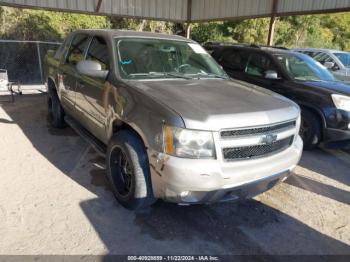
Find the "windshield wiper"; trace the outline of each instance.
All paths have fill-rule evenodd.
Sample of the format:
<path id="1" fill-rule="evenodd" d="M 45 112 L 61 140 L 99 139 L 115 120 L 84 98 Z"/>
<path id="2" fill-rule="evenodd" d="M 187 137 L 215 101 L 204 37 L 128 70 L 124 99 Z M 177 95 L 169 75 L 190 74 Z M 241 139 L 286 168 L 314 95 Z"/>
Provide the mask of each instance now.
<path id="1" fill-rule="evenodd" d="M 229 78 L 227 77 L 215 74 L 208 74 L 208 76 L 217 78 L 222 79 L 228 80 L 227 79 Z"/>
<path id="2" fill-rule="evenodd" d="M 193 78 L 189 77 L 188 77 L 184 75 L 174 73 L 170 73 L 166 72 L 168 73 L 164 73 L 164 75 L 170 76 L 178 78 L 182 78 L 185 79 L 190 80 Z"/>
<path id="3" fill-rule="evenodd" d="M 199 73 L 195 74 L 192 75 L 197 77 L 197 75 L 199 79 L 201 75 L 202 76 L 205 77 L 209 77 L 223 79 L 227 80 L 229 78 L 227 77 L 215 74 Z"/>
<path id="4" fill-rule="evenodd" d="M 180 74 L 169 72 L 149 72 L 149 75 L 156 76 L 169 76 L 177 78 L 187 79 L 188 80 L 193 79 L 190 77 L 188 77 L 182 74 Z"/>
<path id="5" fill-rule="evenodd" d="M 187 79 L 188 80 L 192 79 L 193 78 L 189 77 L 179 74 L 167 72 L 151 72 L 147 73 L 135 73 L 128 75 L 132 77 L 143 76 L 154 76 L 152 77 L 161 76 L 169 76 L 177 78 Z"/>
<path id="6" fill-rule="evenodd" d="M 144 76 L 148 76 L 151 74 L 147 73 L 131 73 L 133 74 L 129 74 L 129 76 L 133 77 L 142 76 L 140 77 Z"/>

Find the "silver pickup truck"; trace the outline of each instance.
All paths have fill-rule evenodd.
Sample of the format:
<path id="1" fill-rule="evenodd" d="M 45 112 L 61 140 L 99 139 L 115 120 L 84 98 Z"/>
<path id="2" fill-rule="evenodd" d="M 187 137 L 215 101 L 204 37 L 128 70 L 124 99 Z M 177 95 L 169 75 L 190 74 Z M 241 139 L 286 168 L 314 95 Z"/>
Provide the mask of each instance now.
<path id="1" fill-rule="evenodd" d="M 297 105 L 284 97 L 259 87 L 242 82 L 229 79 L 222 69 L 201 46 L 195 42 L 178 36 L 111 30 L 82 30 L 70 34 L 57 52 L 46 55 L 46 69 L 48 92 L 48 108 L 54 127 L 61 128 L 67 123 L 86 139 L 99 151 L 106 156 L 107 175 L 117 200 L 127 208 L 136 209 L 151 205 L 157 198 L 181 204 L 209 203 L 252 197 L 271 188 L 279 182 L 286 179 L 301 157 L 303 143 L 298 134 L 300 123 L 300 111 Z"/>

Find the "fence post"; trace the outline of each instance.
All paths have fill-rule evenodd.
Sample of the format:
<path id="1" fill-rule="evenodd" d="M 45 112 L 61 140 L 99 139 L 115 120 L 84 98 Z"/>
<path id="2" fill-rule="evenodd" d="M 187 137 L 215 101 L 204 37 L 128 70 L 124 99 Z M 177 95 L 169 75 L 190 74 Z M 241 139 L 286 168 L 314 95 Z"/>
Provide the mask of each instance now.
<path id="1" fill-rule="evenodd" d="M 41 82 L 43 85 L 44 81 L 43 71 L 42 64 L 41 56 L 40 47 L 40 43 L 38 42 L 36 42 L 37 49 L 38 59 L 40 72 Z"/>

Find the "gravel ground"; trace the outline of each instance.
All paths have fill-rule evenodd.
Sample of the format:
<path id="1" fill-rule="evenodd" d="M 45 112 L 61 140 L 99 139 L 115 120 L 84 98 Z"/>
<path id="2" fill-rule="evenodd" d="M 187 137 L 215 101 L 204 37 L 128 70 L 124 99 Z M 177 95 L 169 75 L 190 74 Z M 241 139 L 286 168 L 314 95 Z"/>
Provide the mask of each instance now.
<path id="1" fill-rule="evenodd" d="M 114 199 L 104 175 L 104 159 L 100 157 L 78 136 L 69 128 L 62 130 L 55 130 L 50 127 L 46 118 L 46 98 L 44 94 L 19 96 L 15 104 L 3 103 L 0 108 L 0 254 L 178 254 L 312 254 L 350 254 L 350 155 L 336 150 L 317 150 L 305 153 L 293 176 L 284 183 L 254 199 L 239 203 L 231 203 L 200 206 L 181 207 L 160 201 L 149 209 L 136 213 L 124 209 Z"/>

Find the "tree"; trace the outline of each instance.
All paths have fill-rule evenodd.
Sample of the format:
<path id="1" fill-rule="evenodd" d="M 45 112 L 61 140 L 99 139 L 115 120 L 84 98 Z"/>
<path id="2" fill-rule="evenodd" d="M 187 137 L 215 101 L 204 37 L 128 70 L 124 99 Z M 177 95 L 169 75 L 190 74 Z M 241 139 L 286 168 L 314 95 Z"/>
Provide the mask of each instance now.
<path id="1" fill-rule="evenodd" d="M 18 9 L 6 7 L 0 7 L 0 20 L 2 23 L 0 34 L 1 38 L 15 39 L 20 40 L 34 40 L 61 41 L 69 32 L 77 29 L 96 28 L 111 28 L 111 23 L 108 17 L 77 14 L 34 10 Z"/>

